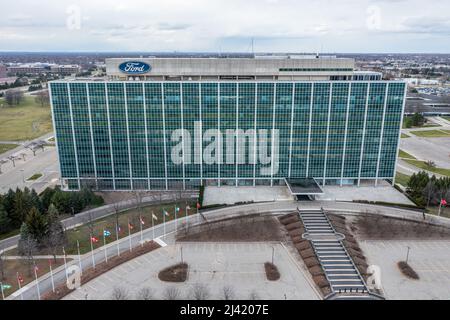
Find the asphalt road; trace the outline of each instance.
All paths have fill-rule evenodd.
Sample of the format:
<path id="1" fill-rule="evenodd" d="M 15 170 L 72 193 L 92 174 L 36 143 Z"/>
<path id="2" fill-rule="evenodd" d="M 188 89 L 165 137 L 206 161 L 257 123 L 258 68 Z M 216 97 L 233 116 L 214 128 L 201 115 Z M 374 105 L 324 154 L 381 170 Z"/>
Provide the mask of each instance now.
<path id="1" fill-rule="evenodd" d="M 82 212 L 72 217 L 62 220 L 62 223 L 65 229 L 70 229 L 85 223 L 89 221 L 89 219 L 96 220 L 105 217 L 114 213 L 115 211 L 115 205 L 111 204 L 107 205 Z M 160 199 L 164 202 L 171 202 L 176 200 L 177 194 L 163 194 L 161 199 L 159 195 L 144 197 L 142 200 L 143 205 L 147 205 L 157 203 L 161 203 Z M 17 245 L 20 238 L 20 236 L 18 235 L 0 241 L 0 250 L 5 250 L 5 249 L 13 247 Z M 120 209 L 118 210 L 122 210 L 131 208 L 136 207 L 136 200 L 129 200 L 118 203 Z M 197 198 L 197 194 L 194 192 L 185 192 L 183 195 L 183 199 L 188 199 Z"/>

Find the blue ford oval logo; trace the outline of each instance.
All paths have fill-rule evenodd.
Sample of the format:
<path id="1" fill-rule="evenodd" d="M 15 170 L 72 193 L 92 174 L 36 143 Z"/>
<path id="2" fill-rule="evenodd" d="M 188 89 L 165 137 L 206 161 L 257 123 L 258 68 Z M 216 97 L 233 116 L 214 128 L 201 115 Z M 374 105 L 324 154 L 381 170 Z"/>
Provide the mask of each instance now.
<path id="1" fill-rule="evenodd" d="M 149 64 L 137 61 L 126 61 L 128 62 L 124 62 L 119 65 L 119 69 L 123 72 L 129 74 L 141 74 L 146 73 L 150 71 L 151 67 Z"/>

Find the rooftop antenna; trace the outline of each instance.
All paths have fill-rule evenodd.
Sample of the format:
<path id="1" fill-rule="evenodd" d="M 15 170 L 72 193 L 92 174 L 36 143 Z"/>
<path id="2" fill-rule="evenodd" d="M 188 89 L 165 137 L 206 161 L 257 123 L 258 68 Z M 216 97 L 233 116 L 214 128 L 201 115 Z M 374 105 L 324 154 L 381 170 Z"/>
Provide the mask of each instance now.
<path id="1" fill-rule="evenodd" d="M 252 56 L 255 57 L 254 48 L 254 39 L 252 36 L 251 41 L 251 48 Z"/>

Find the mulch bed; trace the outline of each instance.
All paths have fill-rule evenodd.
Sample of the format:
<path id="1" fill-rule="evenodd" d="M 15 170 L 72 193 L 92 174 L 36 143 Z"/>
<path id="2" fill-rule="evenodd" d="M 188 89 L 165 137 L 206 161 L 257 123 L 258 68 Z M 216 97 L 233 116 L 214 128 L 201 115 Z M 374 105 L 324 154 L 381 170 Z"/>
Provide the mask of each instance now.
<path id="1" fill-rule="evenodd" d="M 273 264 L 269 262 L 267 262 L 264 264 L 266 276 L 269 281 L 275 281 L 280 279 L 280 274 L 277 267 Z"/>
<path id="2" fill-rule="evenodd" d="M 331 288 L 326 278 L 323 270 L 315 253 L 310 241 L 302 238 L 302 234 L 306 232 L 303 224 L 297 213 L 292 213 L 290 214 L 284 215 L 279 218 L 280 223 L 284 226 L 290 238 L 309 271 L 315 284 L 319 287 L 323 295 L 325 296 L 331 293 Z"/>
<path id="3" fill-rule="evenodd" d="M 180 230 L 177 235 L 177 241 L 181 241 L 186 242 L 190 241 L 201 242 L 236 242 L 283 241 L 285 237 L 276 218 L 271 216 L 250 215 L 248 216 L 228 218 L 213 221 L 196 226 Z"/>
<path id="4" fill-rule="evenodd" d="M 83 285 L 104 273 L 130 260 L 159 248 L 161 246 L 155 242 L 151 241 L 152 242 L 147 242 L 142 246 L 135 248 L 131 251 L 122 252 L 120 256 L 116 256 L 109 258 L 107 263 L 103 262 L 96 265 L 95 269 L 92 267 L 84 271 L 81 277 L 81 285 Z M 55 292 L 51 291 L 47 293 L 42 295 L 41 300 L 59 300 L 70 293 L 76 289 L 68 289 L 66 283 L 64 283 L 55 287 Z"/>
<path id="5" fill-rule="evenodd" d="M 158 277 L 161 281 L 172 282 L 184 282 L 187 280 L 188 270 L 188 264 L 186 263 L 180 263 L 166 268 L 162 270 L 158 273 Z"/>
<path id="6" fill-rule="evenodd" d="M 412 268 L 408 263 L 404 261 L 400 261 L 397 265 L 402 273 L 409 278 L 416 280 L 420 279 L 419 278 L 419 276 Z"/>

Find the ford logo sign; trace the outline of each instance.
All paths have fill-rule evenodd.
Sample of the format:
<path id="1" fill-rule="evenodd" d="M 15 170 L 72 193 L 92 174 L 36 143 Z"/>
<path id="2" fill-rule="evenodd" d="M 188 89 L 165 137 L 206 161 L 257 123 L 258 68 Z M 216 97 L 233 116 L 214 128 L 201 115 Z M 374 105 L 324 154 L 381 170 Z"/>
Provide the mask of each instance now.
<path id="1" fill-rule="evenodd" d="M 151 70 L 151 66 L 149 64 L 141 62 L 135 61 L 126 61 L 128 62 L 124 62 L 119 65 L 119 69 L 124 73 L 131 74 L 142 74 L 146 73 Z"/>

